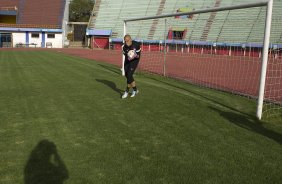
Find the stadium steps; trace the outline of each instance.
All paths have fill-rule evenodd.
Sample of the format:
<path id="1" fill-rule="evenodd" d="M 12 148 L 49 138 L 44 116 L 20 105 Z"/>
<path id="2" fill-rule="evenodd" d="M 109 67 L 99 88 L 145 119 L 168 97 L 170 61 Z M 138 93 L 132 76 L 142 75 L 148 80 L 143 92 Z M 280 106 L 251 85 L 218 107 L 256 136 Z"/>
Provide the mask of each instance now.
<path id="1" fill-rule="evenodd" d="M 198 17 L 197 18 L 195 22 L 189 35 L 189 40 L 194 41 L 199 41 L 201 37 L 203 32 L 206 25 L 206 20 L 208 19 L 209 15 L 207 14 L 200 14 L 196 16 Z"/>
<path id="2" fill-rule="evenodd" d="M 74 42 L 69 42 L 69 44 L 68 48 L 82 48 L 86 47 L 84 46 L 82 41 L 72 41 Z"/>
<path id="3" fill-rule="evenodd" d="M 92 11 L 92 15 L 90 17 L 88 27 L 90 29 L 94 29 L 95 27 L 96 18 L 98 15 L 100 8 L 101 0 L 96 0 Z"/>
<path id="4" fill-rule="evenodd" d="M 112 32 L 112 33 L 111 37 L 114 38 L 118 38 L 118 33 L 116 32 Z"/>
<path id="5" fill-rule="evenodd" d="M 149 41 L 151 38 L 152 40 L 155 33 L 157 25 L 158 25 L 159 19 L 154 19 L 151 27 L 149 33 L 148 37 Z M 161 15 L 163 11 L 166 0 L 161 0 L 158 10 L 156 15 Z"/>
<path id="6" fill-rule="evenodd" d="M 206 41 L 211 28 L 212 24 L 214 21 L 215 17 L 217 13 L 218 12 L 212 12 L 210 15 L 209 19 L 208 19 L 205 27 L 202 33 L 202 37 L 201 35 L 200 41 Z M 215 6 L 213 7 L 219 7 L 221 2 L 221 0 L 216 0 Z"/>
<path id="7" fill-rule="evenodd" d="M 257 15 L 257 17 L 254 21 L 252 25 L 250 26 L 251 28 L 248 36 L 246 42 L 262 42 L 263 34 L 262 36 L 263 31 L 261 30 L 264 30 L 263 27 L 259 27 L 263 29 L 259 29 L 258 27 L 259 25 L 263 25 L 260 21 L 261 14 L 264 13 L 265 16 L 265 12 L 262 11 L 263 8 L 260 8 L 260 10 Z M 259 37 L 260 39 L 259 41 L 258 39 Z M 255 39 L 256 37 L 257 39 Z"/>

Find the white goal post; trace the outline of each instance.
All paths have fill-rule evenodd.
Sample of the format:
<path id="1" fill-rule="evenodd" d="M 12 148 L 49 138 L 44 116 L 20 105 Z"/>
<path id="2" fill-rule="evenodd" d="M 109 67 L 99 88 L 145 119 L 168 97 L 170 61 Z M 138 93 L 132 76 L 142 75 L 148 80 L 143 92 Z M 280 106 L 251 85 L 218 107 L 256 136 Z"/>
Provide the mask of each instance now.
<path id="1" fill-rule="evenodd" d="M 262 113 L 264 97 L 266 78 L 267 68 L 269 55 L 268 51 L 269 51 L 270 38 L 271 24 L 272 18 L 273 0 L 268 0 L 266 1 L 261 1 L 253 3 L 251 3 L 236 5 L 218 7 L 203 9 L 180 13 L 166 14 L 156 16 L 152 16 L 137 18 L 128 19 L 124 20 L 124 35 L 128 34 L 127 29 L 127 25 L 129 22 L 142 21 L 148 20 L 165 18 L 172 17 L 189 15 L 193 15 L 205 13 L 216 12 L 226 11 L 230 10 L 245 9 L 257 7 L 266 7 L 265 25 L 264 30 L 264 34 L 262 50 L 261 57 L 261 66 L 260 77 L 258 97 L 257 106 L 257 118 L 260 119 L 262 118 Z M 122 64 L 122 75 L 124 75 L 124 57 L 123 55 Z M 165 72 L 165 67 L 163 71 Z M 166 52 L 166 48 L 165 51 L 163 52 Z"/>

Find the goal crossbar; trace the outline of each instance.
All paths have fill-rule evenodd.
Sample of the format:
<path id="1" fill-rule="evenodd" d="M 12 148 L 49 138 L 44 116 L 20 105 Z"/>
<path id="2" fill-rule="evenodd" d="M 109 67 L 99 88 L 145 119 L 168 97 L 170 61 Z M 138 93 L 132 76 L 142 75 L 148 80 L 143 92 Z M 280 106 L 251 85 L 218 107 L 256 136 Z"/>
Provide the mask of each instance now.
<path id="1" fill-rule="evenodd" d="M 145 20 L 161 18 L 171 17 L 176 16 L 180 16 L 198 14 L 203 13 L 216 12 L 229 10 L 242 9 L 257 7 L 267 6 L 269 2 L 274 0 L 267 0 L 269 1 L 264 1 L 253 3 L 249 3 L 237 5 L 228 6 L 209 8 L 203 9 L 191 11 L 189 12 L 176 13 L 168 14 L 153 16 L 140 17 L 140 18 L 125 19 L 124 22 L 136 21 L 141 20 Z"/>

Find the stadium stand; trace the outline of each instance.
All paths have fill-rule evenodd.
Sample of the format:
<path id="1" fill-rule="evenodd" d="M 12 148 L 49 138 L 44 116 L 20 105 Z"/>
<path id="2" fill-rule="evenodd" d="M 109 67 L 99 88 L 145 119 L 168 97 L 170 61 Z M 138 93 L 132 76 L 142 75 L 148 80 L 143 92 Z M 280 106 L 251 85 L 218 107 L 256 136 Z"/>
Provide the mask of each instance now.
<path id="1" fill-rule="evenodd" d="M 198 9 L 241 4 L 247 2 L 242 0 L 193 0 L 188 2 L 185 0 L 167 1 L 169 0 L 155 1 L 146 0 L 141 2 L 134 0 L 130 1 L 98 0 L 93 9 L 93 15 L 89 21 L 88 29 L 112 30 L 112 38 L 122 38 L 123 32 L 123 20 L 125 19 L 149 16 L 164 14 L 176 13 L 179 8 L 186 7 L 197 10 Z M 265 13 L 265 8 L 254 8 L 251 10 L 238 10 L 230 12 L 229 11 L 196 15 L 191 19 L 176 19 L 172 22 L 168 22 L 169 26 L 182 29 L 189 28 L 184 40 L 211 41 L 224 42 L 228 39 L 230 42 L 230 35 L 226 34 L 219 34 L 225 31 L 224 30 L 236 25 L 238 18 L 247 17 L 248 19 L 245 25 L 240 25 L 242 28 L 242 33 L 233 35 L 233 42 L 247 43 L 248 42 L 254 42 L 263 35 L 258 35 L 262 27 L 255 23 L 261 15 Z M 146 38 L 150 40 L 156 40 L 163 39 L 164 35 L 163 30 L 157 29 L 155 27 L 164 27 L 164 21 L 155 20 L 151 20 L 143 24 L 140 21 L 140 25 L 134 28 L 133 34 L 135 38 Z M 281 19 L 282 3 L 278 0 L 274 0 L 273 19 Z M 281 40 L 281 35 L 277 34 L 278 30 L 272 30 L 276 35 L 272 34 L 271 41 L 274 41 Z M 252 0 L 247 3 L 256 2 L 256 0 Z M 282 29 L 277 27 L 276 29 Z"/>

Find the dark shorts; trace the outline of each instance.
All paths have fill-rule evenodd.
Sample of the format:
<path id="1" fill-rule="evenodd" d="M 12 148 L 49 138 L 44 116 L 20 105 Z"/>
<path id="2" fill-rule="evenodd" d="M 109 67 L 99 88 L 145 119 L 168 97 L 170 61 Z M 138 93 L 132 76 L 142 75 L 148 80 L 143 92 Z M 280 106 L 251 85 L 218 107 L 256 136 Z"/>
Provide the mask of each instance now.
<path id="1" fill-rule="evenodd" d="M 125 75 L 127 79 L 127 84 L 131 84 L 134 80 L 133 75 L 138 65 L 139 61 L 139 58 L 138 60 L 126 61 L 124 65 Z"/>

